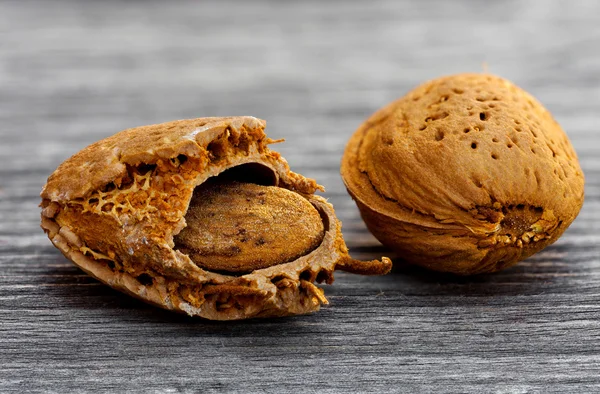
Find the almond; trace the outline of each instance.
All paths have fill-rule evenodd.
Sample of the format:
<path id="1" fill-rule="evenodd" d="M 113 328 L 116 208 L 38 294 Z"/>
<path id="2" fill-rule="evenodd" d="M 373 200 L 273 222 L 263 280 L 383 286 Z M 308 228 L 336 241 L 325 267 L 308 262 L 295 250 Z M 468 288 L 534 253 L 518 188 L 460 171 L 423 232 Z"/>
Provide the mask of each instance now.
<path id="1" fill-rule="evenodd" d="M 314 192 L 324 189 L 314 181 L 290 171 L 287 161 L 267 146 L 275 142 L 265 135 L 265 121 L 251 117 L 191 119 L 129 129 L 92 144 L 61 164 L 49 178 L 42 192 L 42 227 L 55 246 L 79 267 L 94 277 L 114 288 L 163 308 L 215 320 L 227 320 L 310 313 L 327 303 L 324 292 L 315 282 L 333 283 L 333 270 L 338 269 L 365 274 L 384 274 L 392 268 L 389 260 L 363 262 L 350 258 L 332 205 Z"/>
<path id="2" fill-rule="evenodd" d="M 407 95 L 379 110 L 360 126 L 347 145 L 343 158 L 341 172 L 348 191 L 355 200 L 370 231 L 384 244 L 393 249 L 405 260 L 435 270 L 466 274 L 498 271 L 532 255 L 555 241 L 574 220 L 581 208 L 584 196 L 584 178 L 575 152 L 567 136 L 548 111 L 532 96 L 505 79 L 485 74 L 460 74 L 430 81 L 410 91 Z"/>

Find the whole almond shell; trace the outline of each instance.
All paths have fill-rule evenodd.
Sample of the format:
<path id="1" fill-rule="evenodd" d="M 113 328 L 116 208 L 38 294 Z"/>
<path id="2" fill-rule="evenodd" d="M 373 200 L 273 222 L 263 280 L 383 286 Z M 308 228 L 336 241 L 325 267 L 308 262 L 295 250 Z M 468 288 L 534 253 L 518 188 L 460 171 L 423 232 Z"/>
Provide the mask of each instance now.
<path id="1" fill-rule="evenodd" d="M 584 178 L 575 152 L 567 136 L 548 111 L 532 96 L 505 79 L 485 74 L 460 74 L 430 81 L 410 91 L 407 95 L 379 110 L 360 126 L 348 143 L 342 161 L 341 173 L 348 191 L 354 199 L 368 228 L 382 243 L 395 250 L 403 260 L 435 270 L 466 274 L 498 271 L 532 255 L 555 241 L 578 215 L 584 199 Z"/>

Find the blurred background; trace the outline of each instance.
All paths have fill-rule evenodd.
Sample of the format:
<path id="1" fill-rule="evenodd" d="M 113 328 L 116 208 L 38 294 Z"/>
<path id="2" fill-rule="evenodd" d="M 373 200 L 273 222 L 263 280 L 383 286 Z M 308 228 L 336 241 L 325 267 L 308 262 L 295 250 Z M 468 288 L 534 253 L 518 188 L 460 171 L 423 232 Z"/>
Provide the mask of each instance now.
<path id="1" fill-rule="evenodd" d="M 278 146 L 293 165 L 316 177 L 310 166 L 337 166 L 346 137 L 372 112 L 425 80 L 451 73 L 489 71 L 514 81 L 542 101 L 569 133 L 579 152 L 592 148 L 585 142 L 598 123 L 598 98 L 600 94 L 600 2 L 594 1 L 507 0 L 503 1 L 370 1 L 366 2 L 190 1 L 112 1 L 0 1 L 0 112 L 2 140 L 0 153 L 12 160 L 3 165 L 16 169 L 31 166 L 32 157 L 48 171 L 87 143 L 129 127 L 191 117 L 231 115 L 251 115 L 266 119 L 272 138 L 286 137 L 288 143 Z M 337 190 L 341 183 L 330 179 L 320 181 Z M 14 149 L 22 149 L 22 155 L 13 156 Z"/>
<path id="2" fill-rule="evenodd" d="M 140 389 L 151 376 L 156 387 L 172 392 L 223 387 L 244 391 L 263 387 L 269 371 L 277 371 L 270 386 L 276 392 L 282 379 L 300 389 L 354 390 L 352 379 L 359 379 L 364 390 L 390 388 L 389 383 L 416 384 L 424 378 L 431 392 L 450 387 L 462 392 L 473 391 L 526 392 L 532 387 L 568 392 L 587 392 L 567 386 L 574 381 L 598 385 L 598 366 L 600 219 L 600 0 L 523 0 L 307 1 L 0 1 L 0 355 L 0 390 L 19 389 L 34 376 L 38 388 L 53 389 L 52 383 L 67 384 L 76 391 L 88 383 L 95 387 Z M 376 258 L 389 253 L 368 233 L 339 176 L 339 165 L 346 140 L 372 112 L 427 80 L 452 73 L 486 71 L 508 78 L 538 98 L 565 129 L 578 152 L 586 178 L 586 201 L 579 217 L 556 244 L 513 268 L 494 275 L 466 279 L 442 277 L 416 269 L 376 279 L 342 274 L 325 290 L 333 305 L 317 314 L 279 322 L 267 321 L 221 326 L 164 313 L 119 294 L 88 277 L 63 258 L 39 228 L 39 193 L 48 176 L 62 161 L 89 144 L 126 128 L 184 118 L 249 114 L 266 120 L 269 137 L 287 139 L 275 147 L 289 162 L 292 169 L 322 183 L 341 220 L 348 245 L 356 258 Z M 195 386 L 199 381 L 216 383 L 212 386 Z"/>

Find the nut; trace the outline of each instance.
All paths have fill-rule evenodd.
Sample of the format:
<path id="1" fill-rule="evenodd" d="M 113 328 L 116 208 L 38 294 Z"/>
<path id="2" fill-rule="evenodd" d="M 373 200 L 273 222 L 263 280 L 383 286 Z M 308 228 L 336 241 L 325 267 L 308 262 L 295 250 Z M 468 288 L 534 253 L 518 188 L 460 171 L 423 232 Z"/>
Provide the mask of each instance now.
<path id="1" fill-rule="evenodd" d="M 379 110 L 360 126 L 347 145 L 343 158 L 341 172 L 348 191 L 354 199 L 368 228 L 381 242 L 397 252 L 404 260 L 435 270 L 466 274 L 498 271 L 532 255 L 555 241 L 575 219 L 582 205 L 584 178 L 575 152 L 565 133 L 551 115 L 536 99 L 507 80 L 487 74 L 462 74 L 433 80 L 416 88 L 400 99 Z"/>
<path id="2" fill-rule="evenodd" d="M 250 183 L 239 183 L 234 181 L 222 183 L 206 182 L 195 189 L 186 217 L 187 226 L 174 238 L 177 249 L 186 254 L 199 266 L 205 269 L 244 273 L 291 261 L 311 252 L 322 242 L 324 234 L 324 225 L 319 213 L 309 201 L 299 194 L 280 187 L 259 185 Z"/>
<path id="3" fill-rule="evenodd" d="M 265 121 L 250 117 L 231 117 L 184 120 L 126 130 L 91 145 L 61 164 L 49 178 L 42 192 L 42 227 L 53 243 L 64 255 L 89 274 L 114 288 L 163 308 L 216 320 L 301 314 L 316 311 L 327 300 L 314 282 L 332 283 L 335 268 L 365 274 L 384 274 L 392 267 L 389 260 L 362 262 L 349 257 L 333 207 L 314 192 L 324 189 L 312 180 L 290 171 L 286 161 L 267 146 L 275 142 L 264 134 Z"/>

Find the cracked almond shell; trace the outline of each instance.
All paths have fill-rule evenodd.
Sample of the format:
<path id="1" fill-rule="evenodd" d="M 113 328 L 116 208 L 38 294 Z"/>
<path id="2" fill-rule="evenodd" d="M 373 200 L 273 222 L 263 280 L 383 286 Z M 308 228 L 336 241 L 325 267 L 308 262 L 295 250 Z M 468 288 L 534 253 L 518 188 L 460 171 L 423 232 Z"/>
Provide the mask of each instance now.
<path id="1" fill-rule="evenodd" d="M 492 272 L 508 267 L 536 253 L 555 241 L 573 221 L 579 212 L 584 200 L 584 178 L 575 152 L 567 136 L 548 111 L 532 96 L 505 79 L 485 74 L 461 74 L 433 80 L 416 88 L 403 97 L 378 111 L 359 127 L 348 143 L 342 160 L 341 173 L 348 191 L 356 202 L 367 227 L 383 244 L 396 251 L 403 260 L 435 270 L 464 274 Z"/>
<path id="2" fill-rule="evenodd" d="M 313 181 L 290 171 L 286 161 L 276 152 L 270 150 L 267 145 L 274 142 L 264 134 L 265 122 L 252 117 L 229 117 L 186 120 L 128 129 L 91 145 L 64 162 L 49 178 L 42 192 L 42 227 L 55 246 L 68 258 L 87 273 L 114 288 L 160 307 L 210 319 L 223 320 L 302 314 L 318 310 L 321 304 L 327 303 L 322 290 L 313 282 L 332 282 L 335 268 L 366 274 L 382 274 L 389 271 L 391 264 L 389 260 L 366 262 L 354 260 L 349 257 L 333 207 L 315 192 L 323 189 Z M 244 273 L 213 271 L 200 267 L 176 247 L 174 238 L 186 225 L 186 215 L 195 189 L 212 177 L 275 186 L 297 194 L 310 203 L 322 217 L 324 233 L 318 245 L 308 253 L 293 260 Z"/>

